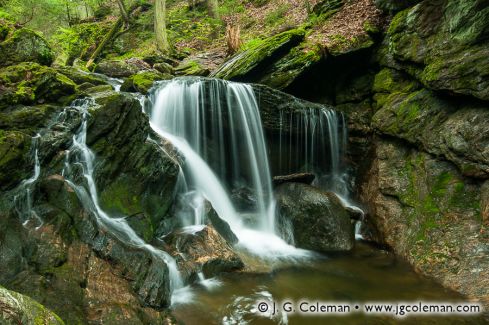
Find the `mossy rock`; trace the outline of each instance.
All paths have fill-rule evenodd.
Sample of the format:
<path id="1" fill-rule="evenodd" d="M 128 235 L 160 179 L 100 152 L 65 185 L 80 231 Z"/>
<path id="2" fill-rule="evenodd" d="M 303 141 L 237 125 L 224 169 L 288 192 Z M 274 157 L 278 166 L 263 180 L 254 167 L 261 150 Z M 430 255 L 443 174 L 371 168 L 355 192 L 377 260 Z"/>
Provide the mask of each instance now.
<path id="1" fill-rule="evenodd" d="M 186 60 L 188 61 L 184 61 L 174 69 L 175 74 L 178 76 L 205 76 L 209 75 L 210 71 L 199 63 L 199 62 L 192 60 Z"/>
<path id="2" fill-rule="evenodd" d="M 54 59 L 54 55 L 47 41 L 39 34 L 27 28 L 21 28 L 9 34 L 7 33 L 5 39 L 0 44 L 0 53 L 2 53 L 0 60 L 0 67 L 12 65 L 23 62 L 35 62 L 50 66 Z M 5 34 L 5 28 L 3 33 Z"/>
<path id="3" fill-rule="evenodd" d="M 108 83 L 103 78 L 92 73 L 84 71 L 74 67 L 68 66 L 62 66 L 56 68 L 57 71 L 71 79 L 74 82 L 79 85 L 85 83 L 89 83 L 93 85 L 105 85 Z"/>
<path id="4" fill-rule="evenodd" d="M 70 100 L 65 97 L 76 93 L 76 84 L 70 79 L 64 75 L 59 73 L 54 69 L 34 63 L 26 62 L 0 69 L 0 87 L 4 90 L 0 95 L 0 109 L 13 105 L 20 104 L 24 104 L 28 105 L 37 103 L 52 102 L 59 102 L 64 105 Z"/>
<path id="5" fill-rule="evenodd" d="M 0 130 L 0 189 L 4 190 L 11 188 L 19 183 L 29 175 L 29 159 L 28 154 L 31 141 L 31 137 L 21 132 L 15 131 L 8 131 Z"/>
<path id="6" fill-rule="evenodd" d="M 323 57 L 323 48 L 316 44 L 310 44 L 305 42 L 291 49 L 289 53 L 272 64 L 263 73 L 263 77 L 256 82 L 267 85 L 276 89 L 283 89 L 290 85 L 295 79 L 306 71 L 312 66 L 320 61 Z"/>
<path id="7" fill-rule="evenodd" d="M 20 131 L 28 135 L 33 136 L 42 128 L 48 126 L 50 120 L 55 112 L 59 112 L 62 108 L 59 106 L 48 104 L 43 105 L 33 106 L 16 106 L 4 111 L 0 111 L 0 129 L 16 131 Z"/>
<path id="8" fill-rule="evenodd" d="M 389 27 L 385 46 L 387 55 L 392 56 L 399 68 L 403 69 L 431 89 L 473 96 L 483 100 L 489 100 L 489 44 L 487 40 L 489 28 L 489 6 L 484 6 L 478 1 L 455 0 L 442 2 L 424 1 L 412 8 L 399 12 L 392 21 Z"/>
<path id="9" fill-rule="evenodd" d="M 0 315 L 0 323 L 8 325 L 22 324 L 49 325 L 60 325 L 64 324 L 60 317 L 40 304 L 36 301 L 26 296 L 13 291 L 10 291 L 0 286 L 0 304 L 2 308 Z"/>
<path id="10" fill-rule="evenodd" d="M 250 81 L 254 81 L 260 78 L 263 68 L 267 67 L 277 61 L 288 53 L 290 49 L 298 45 L 305 37 L 306 31 L 300 28 L 287 31 L 265 39 L 237 54 L 226 62 L 214 72 L 211 75 L 212 77 L 231 80 Z M 291 58 L 292 64 L 296 63 Z"/>
<path id="11" fill-rule="evenodd" d="M 378 132 L 406 140 L 410 143 L 421 147 L 426 151 L 435 155 L 440 155 L 453 162 L 465 176 L 484 178 L 489 178 L 489 160 L 488 156 L 489 140 L 489 112 L 487 104 L 474 102 L 456 101 L 439 96 L 428 90 L 423 88 L 410 93 L 394 92 L 380 96 L 376 95 L 377 103 L 377 110 L 372 119 L 372 125 Z"/>
<path id="12" fill-rule="evenodd" d="M 133 75 L 126 79 L 121 87 L 121 91 L 132 92 L 139 92 L 143 94 L 146 94 L 156 81 L 167 80 L 172 79 L 172 76 L 168 74 L 164 74 L 157 71 L 143 71 Z"/>

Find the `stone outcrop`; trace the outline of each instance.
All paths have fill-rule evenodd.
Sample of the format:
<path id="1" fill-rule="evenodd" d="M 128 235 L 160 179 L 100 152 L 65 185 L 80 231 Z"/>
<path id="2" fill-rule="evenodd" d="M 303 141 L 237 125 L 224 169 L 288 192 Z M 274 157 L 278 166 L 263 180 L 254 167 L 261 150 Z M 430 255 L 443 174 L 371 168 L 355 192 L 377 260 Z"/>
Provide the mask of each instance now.
<path id="1" fill-rule="evenodd" d="M 4 20 L 0 19 L 0 28 L 1 32 L 0 39 L 0 53 L 2 53 L 0 60 L 0 67 L 3 67 L 23 62 L 34 62 L 49 66 L 54 61 L 54 54 L 46 40 L 38 33 L 26 28 L 16 28 L 16 26 Z"/>
<path id="2" fill-rule="evenodd" d="M 288 221 L 284 224 L 291 224 L 294 237 L 295 246 L 302 248 L 324 252 L 339 251 L 347 251 L 352 249 L 354 245 L 354 233 L 349 214 L 342 204 L 338 197 L 333 192 L 325 192 L 319 189 L 306 184 L 298 183 L 286 183 L 277 187 L 275 191 L 277 203 L 277 209 L 280 217 Z"/>

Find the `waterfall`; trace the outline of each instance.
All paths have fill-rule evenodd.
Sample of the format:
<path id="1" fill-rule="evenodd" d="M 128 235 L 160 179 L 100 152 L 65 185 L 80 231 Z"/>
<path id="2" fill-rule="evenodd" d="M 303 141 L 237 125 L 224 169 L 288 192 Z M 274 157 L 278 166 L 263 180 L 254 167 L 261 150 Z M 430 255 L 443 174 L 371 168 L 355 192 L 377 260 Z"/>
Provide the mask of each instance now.
<path id="1" fill-rule="evenodd" d="M 66 178 L 66 182 L 74 189 L 85 210 L 89 211 L 95 217 L 98 224 L 101 228 L 113 235 L 119 240 L 124 243 L 135 248 L 143 249 L 150 253 L 157 261 L 163 262 L 168 266 L 170 279 L 170 287 L 173 293 L 184 286 L 175 261 L 169 254 L 154 247 L 148 244 L 135 233 L 133 229 L 129 226 L 124 218 L 112 218 L 100 207 L 96 185 L 94 178 L 94 167 L 95 155 L 89 148 L 86 143 L 87 132 L 88 108 L 94 105 L 93 99 L 87 98 L 88 99 L 75 100 L 72 105 L 82 116 L 82 122 L 78 131 L 73 137 L 73 144 L 66 153 L 65 166 L 62 173 Z M 81 166 L 81 171 L 86 184 L 86 188 L 81 184 L 75 184 L 74 178 L 76 171 Z"/>
<path id="2" fill-rule="evenodd" d="M 37 134 L 32 138 L 31 151 L 33 152 L 34 168 L 33 176 L 21 182 L 20 189 L 20 193 L 14 196 L 14 205 L 17 212 L 21 219 L 22 224 L 26 227 L 32 222 L 36 222 L 35 230 L 39 229 L 43 224 L 43 221 L 35 210 L 32 205 L 33 197 L 33 188 L 40 175 L 41 169 L 39 159 L 39 141 L 41 137 L 41 134 Z"/>
<path id="3" fill-rule="evenodd" d="M 318 109 L 306 108 L 299 112 L 280 112 L 279 148 L 278 156 L 279 160 L 277 169 L 279 174 L 286 174 L 298 172 L 310 172 L 316 175 L 314 185 L 337 194 L 344 206 L 359 212 L 363 216 L 355 225 L 355 237 L 362 240 L 361 227 L 364 212 L 351 201 L 348 185 L 348 173 L 342 160 L 346 153 L 348 138 L 347 127 L 344 114 L 327 108 Z"/>
<path id="4" fill-rule="evenodd" d="M 283 241 L 275 232 L 275 208 L 267 150 L 258 107 L 252 87 L 248 85 L 215 79 L 199 78 L 177 78 L 170 81 L 160 82 L 153 88 L 146 106 L 146 111 L 150 117 L 150 125 L 158 134 L 172 143 L 183 156 L 184 161 L 179 179 L 178 197 L 183 201 L 184 211 L 182 221 L 184 225 L 204 223 L 204 200 L 208 200 L 221 218 L 228 222 L 240 241 L 239 245 L 258 255 L 277 256 L 304 255 L 304 251 L 296 249 Z M 253 197 L 253 206 L 242 207 L 232 196 L 243 189 Z"/>
<path id="5" fill-rule="evenodd" d="M 324 189 L 333 191 L 343 197 L 348 197 L 347 176 L 342 159 L 346 153 L 347 137 L 347 129 L 343 113 L 329 109 L 306 108 L 298 112 L 280 112 L 279 150 L 278 155 L 279 159 L 276 174 L 288 174 L 298 172 L 310 172 L 316 174 L 315 185 Z"/>

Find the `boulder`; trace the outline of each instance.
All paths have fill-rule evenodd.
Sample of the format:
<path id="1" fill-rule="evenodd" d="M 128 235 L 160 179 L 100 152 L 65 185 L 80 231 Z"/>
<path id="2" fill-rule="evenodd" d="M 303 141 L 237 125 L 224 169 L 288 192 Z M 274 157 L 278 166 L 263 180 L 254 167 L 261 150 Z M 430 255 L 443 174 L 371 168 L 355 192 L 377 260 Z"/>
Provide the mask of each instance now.
<path id="1" fill-rule="evenodd" d="M 10 189 L 21 182 L 25 178 L 32 173 L 33 169 L 29 170 L 30 165 L 30 161 L 28 153 L 31 143 L 30 137 L 22 132 L 14 131 L 6 131 L 0 130 L 0 190 L 5 190 Z"/>
<path id="2" fill-rule="evenodd" d="M 241 269 L 244 265 L 241 259 L 232 249 L 223 237 L 210 225 L 203 226 L 190 226 L 174 232 L 164 238 L 165 242 L 173 248 L 174 255 L 177 259 L 179 265 L 179 269 L 184 270 L 186 279 L 196 279 L 198 273 L 202 272 L 205 277 L 212 277 L 224 272 L 229 272 Z"/>
<path id="3" fill-rule="evenodd" d="M 2 39 L 0 37 L 0 51 L 2 55 L 0 58 L 0 67 L 5 66 L 14 65 L 23 62 L 35 62 L 40 64 L 50 66 L 54 59 L 54 55 L 47 41 L 38 33 L 26 28 L 20 28 L 6 35 L 6 37 Z"/>
<path id="4" fill-rule="evenodd" d="M 7 325 L 22 324 L 37 324 L 60 325 L 65 324 L 60 317 L 34 300 L 28 297 L 13 291 L 8 290 L 0 286 L 0 303 L 1 309 L 0 318 L 0 322 Z"/>
<path id="5" fill-rule="evenodd" d="M 194 60 L 187 60 L 180 63 L 176 68 L 175 66 L 174 71 L 175 75 L 180 76 L 205 76 L 209 75 L 210 71 L 208 69 L 198 62 Z"/>
<path id="6" fill-rule="evenodd" d="M 300 183 L 285 183 L 276 188 L 275 192 L 278 212 L 281 218 L 288 220 L 292 225 L 295 244 L 298 247 L 322 252 L 343 251 L 348 251 L 352 249 L 354 245 L 354 233 L 349 213 L 343 206 L 338 197 L 333 192 L 326 192 L 312 186 Z"/>

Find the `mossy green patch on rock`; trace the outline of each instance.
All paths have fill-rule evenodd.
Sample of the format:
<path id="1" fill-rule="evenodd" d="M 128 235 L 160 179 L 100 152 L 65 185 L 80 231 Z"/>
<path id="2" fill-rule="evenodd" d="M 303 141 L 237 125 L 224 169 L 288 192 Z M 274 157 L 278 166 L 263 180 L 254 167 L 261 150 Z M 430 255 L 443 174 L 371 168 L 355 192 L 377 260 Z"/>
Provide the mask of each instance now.
<path id="1" fill-rule="evenodd" d="M 48 325 L 60 325 L 64 324 L 60 317 L 40 304 L 36 301 L 28 297 L 13 291 L 10 291 L 0 286 L 0 304 L 2 307 L 0 315 L 0 320 L 2 324 L 10 325 L 19 324 Z"/>
<path id="2" fill-rule="evenodd" d="M 206 76 L 208 75 L 210 71 L 206 68 L 202 66 L 199 62 L 192 60 L 188 60 L 183 62 L 174 69 L 175 74 L 178 76 Z"/>
<path id="3" fill-rule="evenodd" d="M 20 104 L 24 104 L 28 105 L 36 103 L 53 102 L 57 102 L 61 101 L 61 104 L 66 104 L 66 96 L 76 93 L 76 85 L 71 79 L 51 68 L 34 63 L 21 63 L 15 65 L 0 69 L 0 87 L 4 90 L 0 95 L 0 109 L 13 105 Z"/>
<path id="4" fill-rule="evenodd" d="M 0 66 L 7 66 L 23 62 L 37 62 L 44 65 L 50 65 L 54 58 L 53 52 L 45 39 L 39 34 L 27 28 L 22 28 L 14 31 L 13 33 L 5 34 L 5 39 L 0 44 L 0 52 L 2 54 L 0 58 Z"/>
<path id="5" fill-rule="evenodd" d="M 293 30 L 287 31 L 268 38 L 237 54 L 226 62 L 211 75 L 212 76 L 218 78 L 232 80 L 239 80 L 248 79 L 250 75 L 261 72 L 258 68 L 267 64 L 271 61 L 277 60 L 282 56 L 288 53 L 291 48 L 299 44 L 305 37 L 305 30 L 301 29 L 295 29 Z"/>
<path id="6" fill-rule="evenodd" d="M 272 64 L 261 74 L 265 75 L 257 82 L 267 85 L 276 89 L 283 89 L 292 83 L 295 79 L 309 68 L 320 61 L 323 57 L 324 49 L 318 45 L 305 42 L 291 49 L 289 53 Z"/>
<path id="7" fill-rule="evenodd" d="M 121 91 L 130 91 L 128 92 L 134 91 L 139 92 L 145 95 L 148 91 L 156 81 L 167 80 L 172 78 L 172 76 L 168 74 L 164 74 L 154 70 L 150 71 L 143 71 L 139 73 L 135 74 L 131 76 L 126 79 L 121 87 Z"/>

